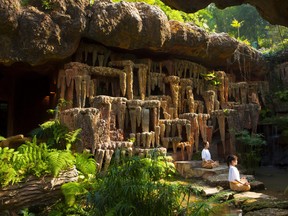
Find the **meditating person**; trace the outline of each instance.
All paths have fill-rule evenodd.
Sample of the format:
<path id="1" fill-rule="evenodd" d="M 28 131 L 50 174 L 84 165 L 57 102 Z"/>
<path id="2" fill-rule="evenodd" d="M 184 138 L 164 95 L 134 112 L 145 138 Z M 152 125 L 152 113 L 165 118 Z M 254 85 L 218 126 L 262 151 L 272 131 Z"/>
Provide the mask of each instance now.
<path id="1" fill-rule="evenodd" d="M 209 143 L 208 141 L 204 141 L 204 143 L 203 141 L 204 147 L 201 154 L 202 158 L 202 167 L 204 168 L 211 169 L 215 167 L 219 166 L 219 162 L 217 161 L 215 161 L 211 159 L 211 155 L 209 149 Z"/>
<path id="2" fill-rule="evenodd" d="M 245 177 L 242 177 L 240 180 L 240 174 L 236 166 L 238 164 L 238 160 L 237 156 L 233 155 L 229 155 L 227 158 L 227 164 L 229 168 L 229 172 L 228 179 L 230 187 L 231 190 L 238 191 L 249 191 L 251 187 L 250 188 L 250 184 Z"/>

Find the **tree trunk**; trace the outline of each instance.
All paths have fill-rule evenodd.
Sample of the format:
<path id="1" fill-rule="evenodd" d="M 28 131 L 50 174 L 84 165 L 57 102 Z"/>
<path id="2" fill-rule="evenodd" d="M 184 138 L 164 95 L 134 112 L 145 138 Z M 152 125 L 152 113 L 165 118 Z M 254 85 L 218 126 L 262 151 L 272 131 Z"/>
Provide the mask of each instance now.
<path id="1" fill-rule="evenodd" d="M 58 177 L 56 178 L 50 176 L 46 176 L 38 178 L 34 177 L 29 177 L 23 182 L 9 186 L 4 188 L 0 188 L 0 216 L 3 210 L 11 210 L 16 211 L 28 207 L 43 205 L 48 205 L 46 204 L 52 203 L 62 197 L 61 189 L 61 185 L 65 183 L 70 182 L 77 181 L 78 175 L 76 168 L 71 169 L 60 173 Z"/>

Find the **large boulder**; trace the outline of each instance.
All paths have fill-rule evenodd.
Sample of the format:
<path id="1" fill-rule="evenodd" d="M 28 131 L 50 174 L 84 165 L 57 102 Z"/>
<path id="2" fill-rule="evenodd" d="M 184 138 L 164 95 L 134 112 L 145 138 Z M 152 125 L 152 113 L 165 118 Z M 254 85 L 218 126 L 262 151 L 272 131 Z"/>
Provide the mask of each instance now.
<path id="1" fill-rule="evenodd" d="M 164 13 L 158 7 L 140 3 L 131 3 L 125 2 L 113 3 L 109 1 L 96 0 L 94 4 L 90 5 L 88 0 L 51 0 L 49 7 L 45 9 L 39 1 L 33 0 L 29 1 L 29 5 L 21 5 L 19 0 L 0 0 L 0 43 L 3 47 L 0 51 L 0 64 L 9 66 L 15 63 L 22 62 L 35 66 L 42 65 L 50 61 L 62 61 L 72 56 L 78 47 L 81 39 L 88 39 L 93 42 L 102 44 L 112 49 L 116 48 L 145 57 L 170 58 L 180 58 L 200 63 L 210 69 L 238 72 L 252 72 L 251 79 L 261 79 L 266 72 L 266 64 L 261 54 L 256 50 L 230 37 L 226 34 L 209 34 L 202 29 L 189 23 L 182 23 L 175 21 L 169 21 Z"/>

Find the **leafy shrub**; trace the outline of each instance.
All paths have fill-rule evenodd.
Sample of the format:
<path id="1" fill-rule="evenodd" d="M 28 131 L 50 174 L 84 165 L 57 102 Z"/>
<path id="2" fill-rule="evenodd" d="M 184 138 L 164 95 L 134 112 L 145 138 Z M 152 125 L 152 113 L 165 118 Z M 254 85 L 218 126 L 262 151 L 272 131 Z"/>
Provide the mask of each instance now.
<path id="1" fill-rule="evenodd" d="M 266 142 L 261 134 L 252 134 L 251 136 L 249 132 L 245 130 L 237 134 L 236 139 L 238 141 L 237 145 L 239 148 L 239 153 L 241 161 L 241 164 L 246 168 L 247 172 L 252 174 L 255 172 L 255 168 L 256 168 L 260 165 L 261 157 L 261 151 Z"/>

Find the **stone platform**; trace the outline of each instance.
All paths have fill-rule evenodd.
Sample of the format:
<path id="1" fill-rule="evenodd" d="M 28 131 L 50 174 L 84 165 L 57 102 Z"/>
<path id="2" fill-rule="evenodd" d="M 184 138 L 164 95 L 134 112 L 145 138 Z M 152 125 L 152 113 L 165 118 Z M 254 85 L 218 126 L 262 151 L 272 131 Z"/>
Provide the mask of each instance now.
<path id="1" fill-rule="evenodd" d="M 180 174 L 182 177 L 187 178 L 197 177 L 206 178 L 209 176 L 217 175 L 221 174 L 228 173 L 228 168 L 226 164 L 220 164 L 218 167 L 211 169 L 202 168 L 201 165 L 202 161 L 177 161 L 174 163 L 177 170 Z"/>

